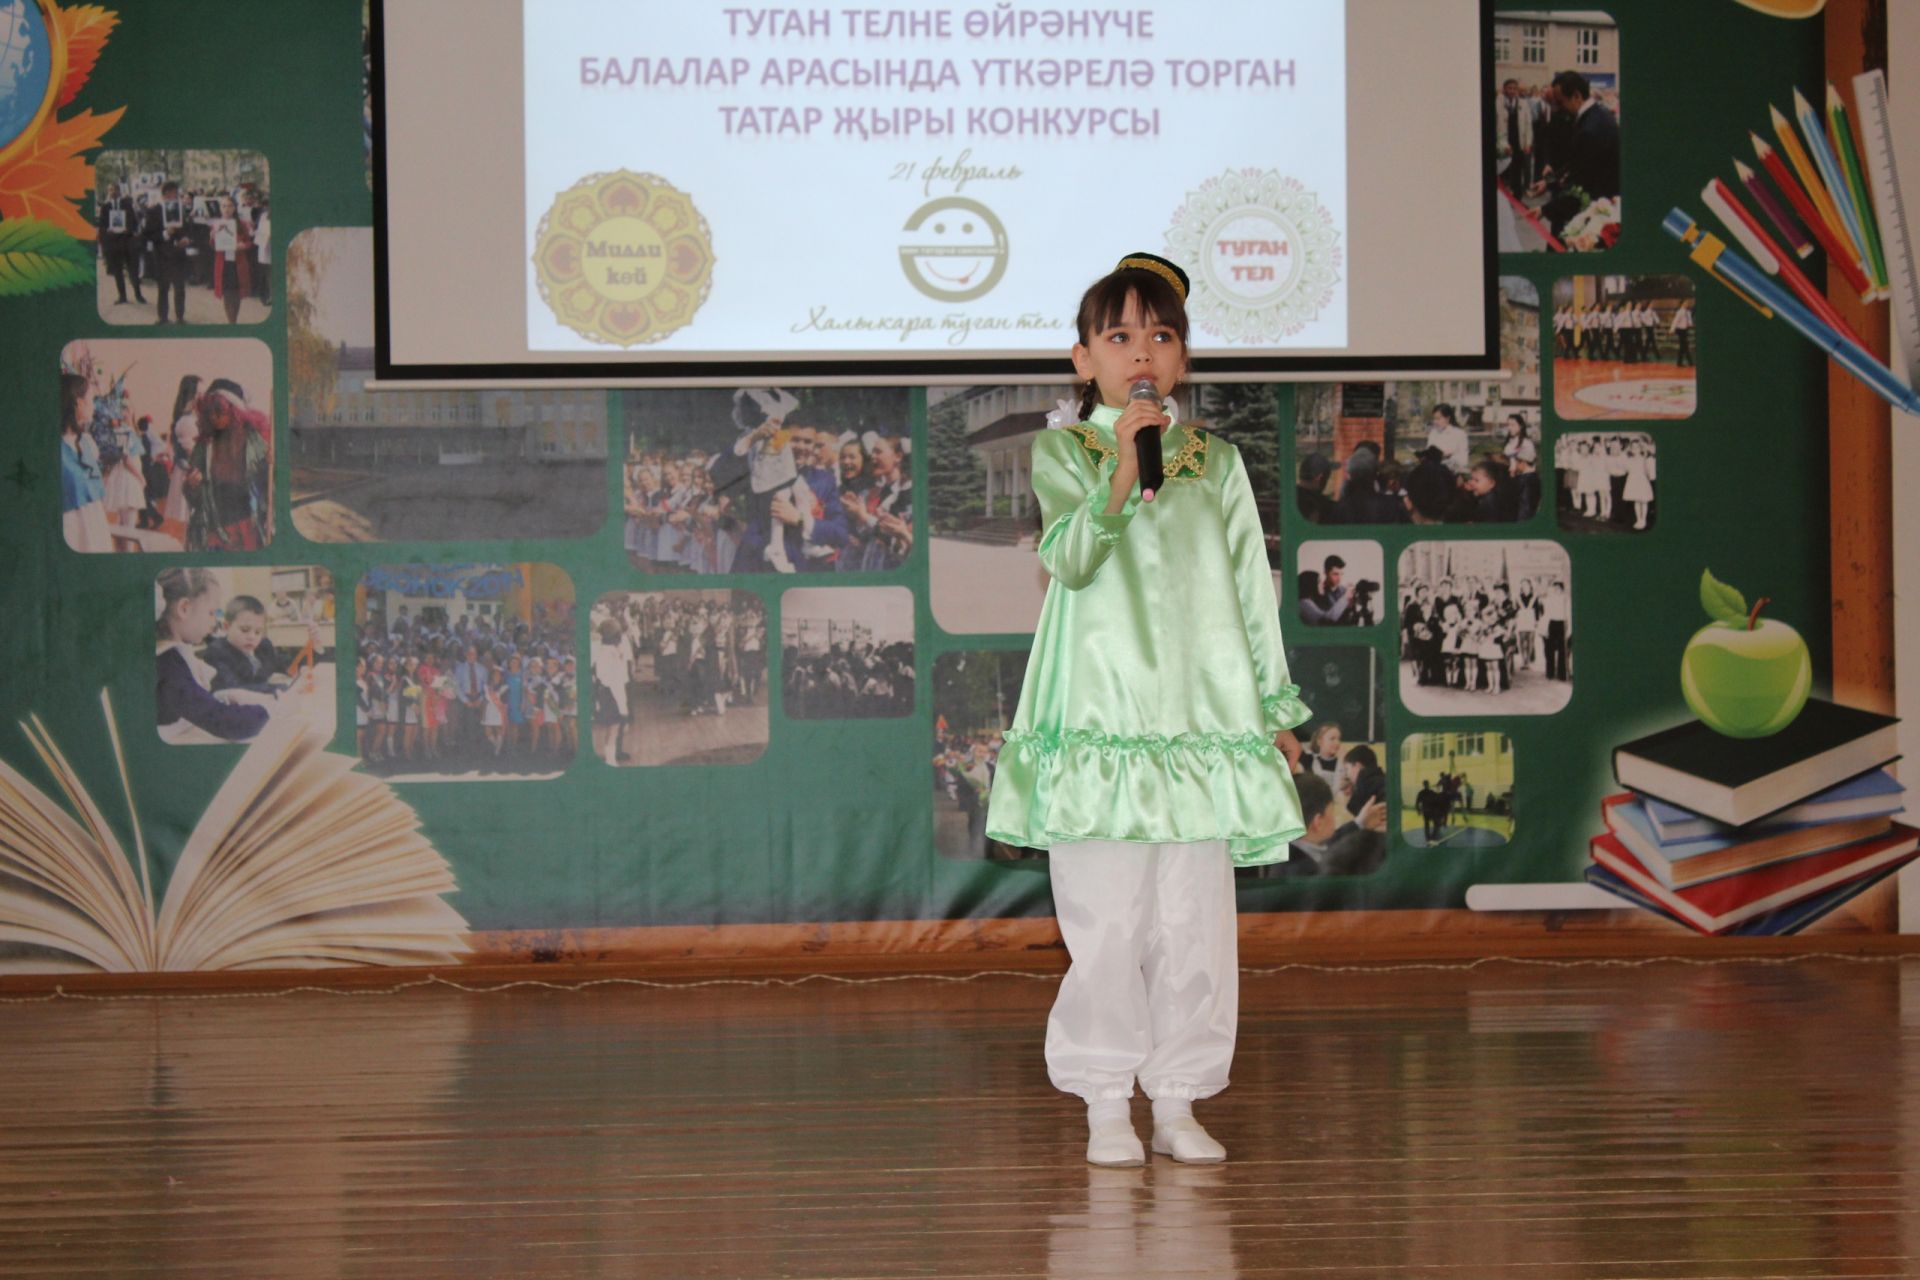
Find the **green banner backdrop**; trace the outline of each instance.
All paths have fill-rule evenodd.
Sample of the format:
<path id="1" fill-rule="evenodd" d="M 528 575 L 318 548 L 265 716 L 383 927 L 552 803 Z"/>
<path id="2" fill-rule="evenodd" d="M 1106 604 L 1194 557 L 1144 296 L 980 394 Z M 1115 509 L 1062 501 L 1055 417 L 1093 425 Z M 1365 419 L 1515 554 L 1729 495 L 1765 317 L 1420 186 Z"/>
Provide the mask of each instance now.
<path id="1" fill-rule="evenodd" d="M 236 625 L 234 597 L 262 591 L 270 633 L 288 654 L 313 637 L 335 693 L 308 722 L 332 722 L 330 752 L 357 756 L 355 660 L 390 647 L 402 605 L 452 675 L 454 641 L 483 625 L 523 656 L 561 659 L 517 724 L 505 709 L 496 764 L 483 699 L 442 761 L 428 760 L 423 707 L 410 760 L 404 710 L 370 776 L 412 810 L 458 889 L 440 894 L 474 931 L 1038 916 L 1051 912 L 1042 859 L 981 856 L 968 807 L 1013 705 L 1037 583 L 1023 452 L 1054 393 L 794 389 L 794 407 L 720 393 L 450 394 L 354 422 L 366 370 L 348 281 L 372 214 L 363 108 L 363 7 L 348 0 L 294 5 L 208 0 L 192 5 L 124 5 L 107 21 L 42 4 L 37 15 L 67 40 L 67 74 L 98 57 L 28 150 L 0 160 L 0 236 L 42 223 L 69 240 L 0 301 L 0 483 L 8 624 L 0 634 L 0 712 L 43 723 L 132 859 L 138 856 L 98 691 L 109 691 L 157 898 L 245 746 L 163 741 L 147 608 L 163 569 L 216 570 L 220 631 Z M 1534 252 L 1545 201 L 1523 199 L 1501 260 L 1510 381 L 1216 389 L 1193 404 L 1257 464 L 1291 658 L 1310 705 L 1375 750 L 1391 812 L 1377 870 L 1242 880 L 1245 912 L 1396 911 L 1394 929 L 1423 930 L 1422 909 L 1462 908 L 1470 885 L 1579 883 L 1618 745 L 1688 718 L 1678 675 L 1707 568 L 1804 634 L 1821 689 L 1828 669 L 1826 374 L 1818 352 L 1693 269 L 1658 223 L 1740 155 L 1774 103 L 1821 83 L 1820 30 L 1732 4 L 1618 0 L 1606 9 L 1498 19 L 1496 67 L 1534 86 L 1579 59 L 1621 126 L 1618 242 L 1589 252 Z M 125 510 L 141 553 L 78 553 L 63 536 L 62 361 L 165 430 L 181 376 L 233 383 L 273 444 L 254 550 L 223 513 L 168 520 L 169 474 Z M 851 530 L 831 574 L 804 562 L 790 578 L 750 546 L 751 513 L 675 501 L 673 469 L 711 471 L 743 428 L 741 415 L 783 417 L 826 472 L 852 440 L 867 468 L 837 501 L 846 520 L 910 509 L 905 539 Z M 1499 676 L 1470 648 L 1434 686 L 1421 685 L 1404 606 L 1445 578 L 1468 597 L 1568 579 L 1567 680 L 1550 672 L 1546 622 L 1495 638 Z M 119 251 L 147 306 L 117 300 L 106 182 L 164 212 L 161 176 L 214 201 L 186 290 L 186 323 L 159 332 L 155 249 Z M 1472 458 L 1533 452 L 1541 487 L 1526 518 L 1442 493 L 1430 528 L 1415 482 L 1442 403 L 1465 421 Z M 1372 626 L 1308 625 L 1299 612 L 1300 571 L 1324 574 L 1328 553 L 1346 560 L 1345 581 L 1374 581 Z M 610 750 L 594 729 L 598 628 L 613 618 L 635 730 Z M 1641 307 L 1658 318 L 1638 362 L 1598 352 L 1599 315 Z M 1428 770 L 1463 778 L 1452 836 L 1429 843 L 1416 794 Z M 1403 484 L 1353 527 L 1362 439 Z M 59 786 L 24 736 L 0 755 L 48 796 Z M 699 537 L 665 551 L 659 512 L 689 511 Z M 1577 359 L 1555 350 L 1561 314 L 1585 316 Z M 1587 192 L 1567 238 L 1608 221 Z M 12 968 L 50 957 L 16 929 Z M 1417 109 L 1418 86 L 1356 86 Z M 270 231 L 221 248 L 265 204 Z M 1696 366 L 1680 356 L 1674 319 L 1686 305 Z M 1427 295 L 1406 279 L 1406 306 L 1475 305 Z M 240 494 L 209 447 L 209 488 Z M 904 454 L 890 493 L 878 462 L 889 449 Z M 200 432 L 220 432 L 213 406 L 186 413 Z M 1115 255 L 1091 250 L 1089 279 Z"/>

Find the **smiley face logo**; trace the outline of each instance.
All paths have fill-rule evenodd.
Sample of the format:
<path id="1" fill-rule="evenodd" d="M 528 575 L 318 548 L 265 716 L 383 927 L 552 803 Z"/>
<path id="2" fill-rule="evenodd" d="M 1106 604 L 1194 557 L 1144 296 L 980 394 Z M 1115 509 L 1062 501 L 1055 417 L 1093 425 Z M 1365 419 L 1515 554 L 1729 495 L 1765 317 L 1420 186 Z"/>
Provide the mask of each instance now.
<path id="1" fill-rule="evenodd" d="M 1004 226 L 990 209 L 974 200 L 954 195 L 932 200 L 918 208 L 905 223 L 899 248 L 900 265 L 909 283 L 925 295 L 939 302 L 965 302 L 979 297 L 993 289 L 1005 274 L 1009 252 Z"/>

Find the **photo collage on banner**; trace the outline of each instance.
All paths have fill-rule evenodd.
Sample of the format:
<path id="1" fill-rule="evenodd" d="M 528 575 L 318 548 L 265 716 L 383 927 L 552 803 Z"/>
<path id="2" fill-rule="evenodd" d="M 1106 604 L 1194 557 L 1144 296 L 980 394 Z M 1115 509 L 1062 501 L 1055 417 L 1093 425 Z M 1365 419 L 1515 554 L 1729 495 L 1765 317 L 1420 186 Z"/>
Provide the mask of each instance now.
<path id="1" fill-rule="evenodd" d="M 1391 800 L 1386 735 L 1386 693 L 1377 652 L 1371 647 L 1334 645 L 1289 647 L 1289 670 L 1314 718 L 1293 730 L 1303 749 L 1292 767 L 1306 833 L 1292 844 L 1287 860 L 1237 872 L 1243 882 L 1310 876 L 1365 876 L 1380 870 L 1387 856 Z"/>
<path id="2" fill-rule="evenodd" d="M 939 654 L 932 665 L 934 839 L 936 851 L 945 858 L 1008 861 L 1045 858 L 1047 852 L 1008 845 L 985 835 L 986 809 L 1005 732 L 1012 723 L 1027 669 L 1028 653 L 1014 650 L 953 650 Z"/>
<path id="3" fill-rule="evenodd" d="M 336 726 L 336 599 L 331 571 L 320 566 L 172 567 L 160 571 L 154 580 L 156 729 L 169 745 L 249 742 L 273 720 L 298 719 L 330 738 Z"/>
<path id="4" fill-rule="evenodd" d="M 736 389 L 663 389 L 624 393 L 619 424 L 625 438 L 622 495 L 626 552 L 633 568 L 648 574 L 807 574 L 896 571 L 906 565 L 915 541 L 909 396 L 903 387 L 812 388 L 745 387 Z"/>
<path id="5" fill-rule="evenodd" d="M 1697 367 L 1694 352 L 1694 288 L 1690 278 L 1679 275 L 1633 276 L 1579 276 L 1558 279 L 1553 290 L 1555 412 L 1563 419 L 1593 421 L 1685 419 L 1693 415 L 1696 402 Z"/>
<path id="6" fill-rule="evenodd" d="M 794 720 L 833 720 L 895 718 L 911 715 L 915 704 L 915 657 L 914 602 L 911 590 L 903 587 L 798 587 L 782 592 L 780 603 L 782 693 L 785 715 Z"/>
<path id="7" fill-rule="evenodd" d="M 21 710 L 44 711 L 66 741 L 83 732 L 71 685 L 101 670 L 112 695 L 131 755 L 211 786 L 284 725 L 308 725 L 444 844 L 481 931 L 525 928 L 542 902 L 555 925 L 688 923 L 712 906 L 657 849 L 691 850 L 735 880 L 742 903 L 803 903 L 808 919 L 898 920 L 920 911 L 1042 913 L 1045 881 L 995 873 L 1046 866 L 1045 853 L 987 841 L 984 817 L 1048 588 L 1031 452 L 1060 410 L 1076 424 L 1082 391 L 1063 343 L 1051 383 L 897 387 L 740 382 L 692 389 L 473 388 L 391 391 L 377 387 L 370 88 L 356 132 L 350 44 L 360 34 L 365 74 L 380 34 L 325 6 L 272 6 L 256 51 L 308 42 L 341 55 L 332 107 L 303 114 L 269 95 L 238 116 L 136 70 L 191 65 L 192 37 L 121 5 L 113 40 L 39 142 L 87 139 L 38 196 L 0 182 L 6 227 L 44 220 L 73 244 L 61 270 L 0 301 L 57 440 L 23 444 L 10 517 L 50 542 L 22 635 Z M 1758 23 L 1751 6 L 1519 6 L 1491 10 L 1481 100 L 1489 110 L 1494 299 L 1502 375 L 1350 373 L 1309 383 L 1210 382 L 1206 319 L 1195 306 L 1196 382 L 1174 391 L 1173 416 L 1234 446 L 1253 485 L 1289 663 L 1311 717 L 1295 730 L 1307 832 L 1281 862 L 1240 880 L 1249 909 L 1461 908 L 1472 882 L 1573 884 L 1608 810 L 1615 747 L 1725 710 L 1725 680 L 1693 707 L 1715 638 L 1767 631 L 1790 694 L 1802 669 L 1780 626 L 1800 630 L 1812 687 L 1826 693 L 1825 551 L 1816 538 L 1726 539 L 1743 511 L 1807 533 L 1828 513 L 1816 431 L 1828 365 L 1726 293 L 1658 224 L 1658 190 L 1732 246 L 1700 186 L 1736 156 L 1779 184 L 1767 107 L 1793 94 L 1697 61 L 1725 48 L 1818 65 L 1818 24 Z M 521 881 L 500 854 L 537 838 L 650 888 L 593 916 L 577 883 Z M 885 190 L 907 215 L 960 180 L 924 166 Z M 1180 255 L 1158 239 L 1101 248 L 1091 238 L 1070 273 L 1089 283 L 1126 249 Z M 1393 283 L 1404 304 L 1479 317 L 1482 297 L 1438 298 L 1410 277 Z M 920 882 L 853 875 L 882 845 L 919 865 Z M 790 845 L 793 881 L 766 892 L 758 850 Z M 1812 273 L 1851 275 L 1822 245 L 1788 244 Z M 1627 149 L 1623 77 L 1648 68 Z M 793 798 L 791 829 L 757 823 L 766 797 Z M 980 176 L 965 195 L 989 206 L 1014 189 Z M 444 783 L 550 781 L 497 796 Z M 887 285 L 924 299 L 883 244 Z M 1343 243 L 1347 286 L 1373 261 Z M 1670 510 L 1661 481 L 1678 473 L 1688 501 Z M 28 26 L 77 6 L 25 4 Z M 453 202 L 444 216 L 462 221 L 499 212 Z M 1687 473 L 1717 458 L 1728 485 Z M 1063 319 L 1078 287 L 1036 314 Z M 520 250 L 478 270 L 533 266 Z"/>
<path id="8" fill-rule="evenodd" d="M 1513 524 L 1531 520 L 1540 508 L 1541 383 L 1538 326 L 1540 306 L 1537 286 L 1522 277 L 1502 276 L 1498 292 L 1504 379 L 1303 384 L 1296 389 L 1294 438 L 1295 504 L 1300 516 L 1314 525 Z"/>
<path id="9" fill-rule="evenodd" d="M 395 781 L 486 781 L 556 777 L 570 765 L 578 749 L 579 673 L 575 646 L 575 596 L 566 571 L 545 563 L 446 563 L 375 566 L 356 585 L 355 739 L 364 769 Z"/>
<path id="10" fill-rule="evenodd" d="M 1657 513 L 1656 447 L 1652 436 L 1645 432 L 1566 431 L 1554 441 L 1557 521 L 1562 531 L 1582 533 L 1616 531 L 1644 532 L 1652 527 Z"/>
<path id="11" fill-rule="evenodd" d="M 769 740 L 767 618 L 762 598 L 741 589 L 609 592 L 596 601 L 587 618 L 593 686 L 593 752 L 609 765 L 742 764 L 760 758 Z"/>
<path id="12" fill-rule="evenodd" d="M 274 423 L 271 351 L 252 338 L 169 339 L 90 338 L 69 342 L 60 355 L 60 430 L 58 452 L 63 532 L 66 545 L 76 552 L 249 552 L 267 547 L 274 537 Z"/>
<path id="13" fill-rule="evenodd" d="M 373 391 L 374 291 L 373 237 L 369 227 L 305 229 L 293 237 L 287 255 L 288 333 L 292 521 L 301 535 L 315 542 L 333 543 L 589 537 L 607 522 L 608 393 L 595 390 L 516 390 Z"/>
<path id="14" fill-rule="evenodd" d="M 1504 733 L 1478 731 L 1466 733 L 1425 732 L 1411 735 L 1402 742 L 1400 753 L 1401 830 L 1406 844 L 1425 849 L 1486 849 L 1506 845 L 1514 835 L 1514 773 L 1512 740 Z"/>
<path id="15" fill-rule="evenodd" d="M 1495 166 L 1497 248 L 1502 254 L 1602 251 L 1616 243 L 1622 228 L 1620 36 L 1614 19 L 1602 10 L 1497 11 L 1493 17 L 1492 82 Z"/>
<path id="16" fill-rule="evenodd" d="M 1385 612 L 1383 561 L 1380 543 L 1363 540 L 1310 540 L 1300 544 L 1294 599 L 1299 622 L 1310 627 L 1370 627 L 1378 624 Z"/>
<path id="17" fill-rule="evenodd" d="M 1330 525 L 1366 525 L 1376 538 L 1313 537 L 1298 543 L 1284 617 L 1297 651 L 1318 654 L 1324 628 L 1389 626 L 1396 678 L 1385 683 L 1409 717 L 1555 716 L 1572 697 L 1574 567 L 1566 549 L 1548 539 L 1558 532 L 1652 527 L 1653 449 L 1645 433 L 1595 433 L 1591 478 L 1608 496 L 1569 497 L 1570 459 L 1586 457 L 1581 437 L 1554 441 L 1553 493 L 1540 470 L 1552 434 L 1541 356 L 1550 331 L 1540 282 L 1510 273 L 1497 280 L 1502 379 L 1304 384 L 1295 388 L 1292 436 L 1295 516 L 1316 532 Z M 1513 737 L 1491 730 L 1402 735 L 1391 766 L 1383 718 L 1374 752 L 1381 767 L 1400 770 L 1390 825 L 1402 848 L 1506 848 L 1514 831 Z M 1661 339 L 1647 339 L 1638 349 L 1644 362 L 1676 355 L 1670 314 Z M 1496 537 L 1423 538 L 1412 526 L 1487 527 Z M 1530 183 L 1553 182 L 1543 151 L 1511 161 L 1515 178 L 1530 165 Z M 1307 739 L 1317 725 L 1297 729 L 1309 759 L 1324 757 Z M 1569 30 L 1611 30 L 1583 19 Z M 1520 102 L 1540 101 L 1521 81 Z"/>
<path id="18" fill-rule="evenodd" d="M 1573 640 L 1571 564 L 1566 549 L 1547 541 L 1424 541 L 1411 544 L 1400 555 L 1397 574 L 1401 624 L 1400 699 L 1414 714 L 1427 716 L 1550 715 L 1563 709 L 1571 696 Z"/>
<path id="19" fill-rule="evenodd" d="M 274 250 L 267 162 L 258 152 L 238 150 L 106 150 L 94 163 L 94 223 L 99 248 L 96 294 L 100 319 L 112 325 L 256 324 L 269 318 L 274 305 L 271 283 Z"/>

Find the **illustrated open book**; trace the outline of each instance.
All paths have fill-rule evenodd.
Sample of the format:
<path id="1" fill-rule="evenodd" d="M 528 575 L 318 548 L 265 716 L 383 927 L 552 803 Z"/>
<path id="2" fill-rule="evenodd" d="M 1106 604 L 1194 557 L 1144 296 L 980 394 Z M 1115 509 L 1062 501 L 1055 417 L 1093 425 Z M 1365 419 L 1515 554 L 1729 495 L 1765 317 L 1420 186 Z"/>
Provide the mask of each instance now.
<path id="1" fill-rule="evenodd" d="M 450 867 L 419 830 L 419 819 L 384 781 L 354 771 L 355 759 L 325 751 L 326 737 L 298 719 L 272 722 L 248 747 L 196 824 L 156 907 L 147 854 L 111 704 L 103 690 L 102 701 L 132 825 L 136 856 L 130 860 L 102 812 L 36 716 L 21 726 L 71 808 L 65 809 L 0 759 L 0 942 L 32 953 L 5 962 L 11 972 L 172 971 L 455 963 L 468 950 L 464 917 L 439 896 L 457 889 Z"/>

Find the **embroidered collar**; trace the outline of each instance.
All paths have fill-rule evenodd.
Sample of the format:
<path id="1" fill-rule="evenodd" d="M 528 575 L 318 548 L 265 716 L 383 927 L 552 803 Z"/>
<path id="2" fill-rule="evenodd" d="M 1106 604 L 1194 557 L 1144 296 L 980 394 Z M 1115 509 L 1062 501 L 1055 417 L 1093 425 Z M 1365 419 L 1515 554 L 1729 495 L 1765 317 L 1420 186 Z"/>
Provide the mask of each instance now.
<path id="1" fill-rule="evenodd" d="M 1118 458 L 1112 431 L 1121 411 L 1106 405 L 1096 405 L 1090 417 L 1084 422 L 1068 425 L 1064 428 L 1076 438 L 1099 468 Z M 1175 424 L 1185 437 L 1180 448 L 1165 460 L 1164 472 L 1167 480 L 1203 478 L 1205 473 L 1209 436 L 1205 431 L 1182 424 Z"/>

